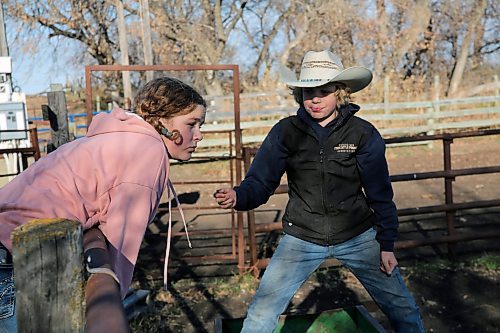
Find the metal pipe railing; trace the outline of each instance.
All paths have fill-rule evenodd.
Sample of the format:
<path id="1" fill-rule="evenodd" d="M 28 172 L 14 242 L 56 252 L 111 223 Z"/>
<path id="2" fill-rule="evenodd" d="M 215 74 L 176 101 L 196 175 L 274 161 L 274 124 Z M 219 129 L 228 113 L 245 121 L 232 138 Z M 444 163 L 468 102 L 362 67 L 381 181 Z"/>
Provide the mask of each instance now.
<path id="1" fill-rule="evenodd" d="M 443 170 L 439 171 L 391 175 L 391 181 L 396 182 L 443 178 L 445 191 L 445 204 L 439 205 L 398 209 L 398 216 L 416 215 L 442 212 L 446 213 L 446 225 L 447 235 L 428 239 L 419 239 L 399 241 L 394 245 L 398 249 L 446 243 L 448 247 L 449 256 L 454 257 L 454 244 L 463 241 L 500 237 L 500 232 L 476 233 L 457 233 L 454 223 L 457 211 L 462 210 L 500 206 L 500 200 L 497 199 L 454 203 L 453 198 L 453 181 L 459 176 L 496 173 L 500 172 L 500 166 L 483 167 L 460 169 L 452 169 L 451 160 L 451 146 L 454 139 L 500 134 L 498 129 L 455 133 L 395 138 L 385 140 L 386 144 L 411 142 L 441 140 L 443 144 Z M 264 259 L 257 259 L 256 233 L 264 233 L 276 230 L 282 230 L 282 222 L 255 223 L 255 211 L 249 211 L 247 216 L 250 259 L 250 267 L 258 269 L 266 267 L 268 261 Z M 249 169 L 251 157 L 256 154 L 258 148 L 243 148 L 243 154 L 245 170 Z M 282 184 L 276 189 L 275 194 L 288 193 L 288 184 Z"/>
<path id="2" fill-rule="evenodd" d="M 127 317 L 122 303 L 119 285 L 112 276 L 107 274 L 98 273 L 96 274 L 91 274 L 87 281 L 85 290 L 86 312 L 86 321 L 87 333 L 107 333 L 111 332 L 124 333 L 130 332 Z M 89 258 L 100 267 L 111 269 L 105 235 L 97 228 L 95 227 L 84 232 L 83 239 L 83 244 L 85 256 L 85 264 L 88 265 Z"/>

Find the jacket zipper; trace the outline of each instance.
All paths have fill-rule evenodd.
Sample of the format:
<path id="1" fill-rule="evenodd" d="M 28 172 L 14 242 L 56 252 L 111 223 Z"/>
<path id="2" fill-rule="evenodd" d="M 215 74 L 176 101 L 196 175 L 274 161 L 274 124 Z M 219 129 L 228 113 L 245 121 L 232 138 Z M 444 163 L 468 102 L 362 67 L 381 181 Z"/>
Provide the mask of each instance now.
<path id="1" fill-rule="evenodd" d="M 323 145 L 320 149 L 319 153 L 320 157 L 321 173 L 321 198 L 323 210 L 325 215 L 327 215 L 326 202 L 324 192 L 324 149 Z M 329 224 L 327 224 L 326 241 L 328 244 L 330 241 L 330 229 Z"/>
<path id="2" fill-rule="evenodd" d="M 319 152 L 320 156 L 321 172 L 321 190 L 322 204 L 325 215 L 327 212 L 325 203 L 324 190 L 324 162 L 323 164 L 324 156 L 324 147 L 321 147 Z"/>

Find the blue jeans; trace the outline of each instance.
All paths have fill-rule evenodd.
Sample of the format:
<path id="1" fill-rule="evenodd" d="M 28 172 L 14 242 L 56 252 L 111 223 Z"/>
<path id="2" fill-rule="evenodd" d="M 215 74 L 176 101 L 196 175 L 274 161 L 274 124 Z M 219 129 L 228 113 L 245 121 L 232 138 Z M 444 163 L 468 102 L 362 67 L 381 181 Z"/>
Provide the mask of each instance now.
<path id="1" fill-rule="evenodd" d="M 257 291 L 251 303 L 241 332 L 271 333 L 277 324 L 280 314 L 285 311 L 292 297 L 300 287 L 317 268 L 328 258 L 336 258 L 355 275 L 388 318 L 395 331 L 407 333 L 418 332 L 425 332 L 420 316 L 418 307 L 404 283 L 398 268 L 389 276 L 380 271 L 380 250 L 379 245 L 375 238 L 376 233 L 374 229 L 369 230 L 341 244 L 330 246 L 322 246 L 305 241 L 289 235 L 284 235 L 279 244 L 262 278 Z"/>
<path id="2" fill-rule="evenodd" d="M 15 295 L 14 278 L 12 265 L 7 266 L 0 265 L 0 333 L 17 333 L 17 325 L 15 311 Z"/>

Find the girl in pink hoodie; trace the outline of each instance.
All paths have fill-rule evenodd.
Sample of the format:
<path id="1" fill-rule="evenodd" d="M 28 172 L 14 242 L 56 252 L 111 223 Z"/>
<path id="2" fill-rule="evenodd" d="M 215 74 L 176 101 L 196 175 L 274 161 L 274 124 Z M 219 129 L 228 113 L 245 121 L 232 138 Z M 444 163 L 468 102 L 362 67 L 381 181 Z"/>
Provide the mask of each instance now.
<path id="1" fill-rule="evenodd" d="M 123 298 L 129 287 L 140 246 L 147 226 L 154 218 L 163 192 L 171 185 L 169 181 L 169 158 L 188 161 L 202 138 L 200 127 L 205 122 L 206 103 L 200 94 L 188 85 L 174 78 L 162 77 L 148 82 L 136 94 L 133 105 L 134 114 L 120 109 L 115 109 L 109 114 L 102 113 L 94 117 L 88 129 L 86 136 L 61 146 L 55 151 L 37 161 L 0 190 L 0 289 L 0 331 L 16 332 L 14 309 L 14 294 L 13 275 L 10 253 L 12 249 L 11 234 L 13 229 L 33 219 L 48 218 L 63 218 L 82 222 L 84 230 L 97 226 L 107 238 L 112 268 L 119 281 L 121 293 Z M 6 253 L 5 262 L 1 262 L 2 249 Z"/>

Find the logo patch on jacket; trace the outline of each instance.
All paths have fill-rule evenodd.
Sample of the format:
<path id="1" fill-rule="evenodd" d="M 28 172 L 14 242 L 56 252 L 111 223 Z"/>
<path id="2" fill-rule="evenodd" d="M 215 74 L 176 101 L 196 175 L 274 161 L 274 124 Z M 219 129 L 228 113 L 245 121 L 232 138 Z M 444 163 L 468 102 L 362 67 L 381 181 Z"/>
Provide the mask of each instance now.
<path id="1" fill-rule="evenodd" d="M 354 144 L 350 143 L 341 143 L 333 148 L 334 151 L 338 153 L 352 153 L 356 152 L 357 148 L 358 147 Z"/>

